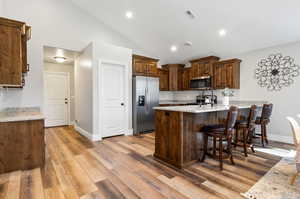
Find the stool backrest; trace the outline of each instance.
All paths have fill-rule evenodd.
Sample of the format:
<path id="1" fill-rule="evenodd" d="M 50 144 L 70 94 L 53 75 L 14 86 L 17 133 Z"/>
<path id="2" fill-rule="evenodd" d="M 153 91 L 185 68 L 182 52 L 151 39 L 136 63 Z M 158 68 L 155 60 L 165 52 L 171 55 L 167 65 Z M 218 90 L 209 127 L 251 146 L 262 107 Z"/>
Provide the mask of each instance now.
<path id="1" fill-rule="evenodd" d="M 264 104 L 263 106 L 261 118 L 261 121 L 269 121 L 272 114 L 273 106 L 273 104 Z"/>
<path id="2" fill-rule="evenodd" d="M 226 132 L 233 130 L 238 116 L 238 108 L 234 106 L 231 106 L 228 113 L 226 122 L 225 126 L 226 124 Z"/>
<path id="3" fill-rule="evenodd" d="M 293 132 L 294 139 L 294 143 L 297 148 L 299 148 L 300 146 L 300 127 L 298 123 L 294 118 L 290 117 L 286 117 L 286 118 L 289 122 Z"/>
<path id="4" fill-rule="evenodd" d="M 256 105 L 252 105 L 250 109 L 248 120 L 248 128 L 253 128 L 255 127 L 255 123 L 258 113 L 258 109 Z"/>

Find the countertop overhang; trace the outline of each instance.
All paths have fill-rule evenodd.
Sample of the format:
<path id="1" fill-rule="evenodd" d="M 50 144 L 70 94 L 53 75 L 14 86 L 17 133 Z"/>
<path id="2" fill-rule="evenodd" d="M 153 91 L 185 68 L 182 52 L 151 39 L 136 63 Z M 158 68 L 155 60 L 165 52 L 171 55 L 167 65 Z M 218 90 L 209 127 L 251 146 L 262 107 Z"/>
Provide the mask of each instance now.
<path id="1" fill-rule="evenodd" d="M 40 120 L 44 119 L 44 115 L 41 113 L 40 108 L 36 107 L 28 107 L 24 108 L 7 108 L 1 111 L 0 112 L 0 121 L 1 123 L 6 122 L 10 122 L 27 121 L 36 120 Z"/>
<path id="2" fill-rule="evenodd" d="M 229 110 L 230 106 L 235 106 L 239 108 L 240 109 L 250 108 L 253 105 L 257 105 L 258 107 L 262 107 L 263 105 L 264 104 L 269 102 L 263 101 L 237 101 L 235 102 L 231 102 L 229 106 L 225 106 L 221 104 L 216 104 L 212 107 L 211 105 L 207 105 L 203 106 L 197 105 L 177 106 L 172 106 L 158 107 L 154 107 L 155 110 L 171 111 L 178 112 L 194 113 L 197 114 L 197 113 L 214 112 L 228 110 Z"/>

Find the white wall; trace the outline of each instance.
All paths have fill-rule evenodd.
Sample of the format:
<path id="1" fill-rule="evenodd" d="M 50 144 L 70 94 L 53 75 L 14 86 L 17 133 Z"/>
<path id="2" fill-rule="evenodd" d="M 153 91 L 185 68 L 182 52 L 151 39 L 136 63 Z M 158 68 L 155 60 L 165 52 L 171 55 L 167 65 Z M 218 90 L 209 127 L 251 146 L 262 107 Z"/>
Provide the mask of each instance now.
<path id="1" fill-rule="evenodd" d="M 75 102 L 76 100 L 75 107 L 75 117 L 76 125 L 77 130 L 86 136 L 92 139 L 93 135 L 92 136 L 93 130 L 93 66 L 93 55 L 94 53 L 93 44 L 91 44 L 85 48 L 81 54 L 75 59 Z"/>
<path id="2" fill-rule="evenodd" d="M 125 105 L 128 112 L 127 117 L 128 121 L 125 134 L 132 134 L 132 53 L 133 53 L 131 49 L 126 48 L 104 43 L 98 42 L 94 42 L 94 65 L 98 67 L 94 67 L 94 72 L 93 70 L 94 78 L 93 76 L 94 84 L 94 93 L 93 91 L 94 97 L 94 127 L 93 136 L 98 140 L 102 138 L 100 130 L 101 130 L 100 123 L 101 125 L 101 114 L 99 115 L 101 111 L 101 106 L 100 108 L 101 98 L 99 102 L 99 94 L 101 91 L 101 86 L 99 81 L 97 81 L 101 79 L 101 76 L 98 76 L 100 70 L 99 65 L 99 60 L 106 61 L 110 61 L 119 63 L 127 65 L 127 70 L 125 68 L 125 72 L 127 71 L 127 78 L 125 79 L 127 85 L 128 94 L 125 98 Z M 108 84 L 103 86 L 109 86 Z"/>
<path id="3" fill-rule="evenodd" d="M 3 16 L 4 16 L 4 0 L 0 0 L 0 17 Z"/>
<path id="4" fill-rule="evenodd" d="M 128 71 L 126 80 L 128 85 L 127 89 L 128 89 L 127 101 L 125 101 L 126 106 L 128 109 L 128 120 L 126 134 L 131 134 L 132 132 L 132 58 L 132 50 L 125 48 L 99 42 L 92 42 L 75 60 L 75 97 L 76 103 L 75 107 L 76 115 L 75 113 L 76 123 L 75 128 L 81 133 L 94 141 L 102 139 L 101 130 L 101 116 L 106 117 L 101 114 L 101 101 L 99 93 L 101 92 L 100 80 L 101 76 L 99 74 L 100 69 L 99 66 L 99 60 L 110 61 L 127 64 L 128 68 L 127 71 Z"/>
<path id="5" fill-rule="evenodd" d="M 56 72 L 65 72 L 69 73 L 70 79 L 70 117 L 70 121 L 73 122 L 74 122 L 75 118 L 75 94 L 74 69 L 74 64 L 62 64 L 54 63 L 44 62 L 44 69 L 45 71 Z"/>
<path id="6" fill-rule="evenodd" d="M 85 47 L 92 41 L 100 41 L 130 48 L 135 50 L 135 52 L 143 54 L 143 51 L 139 49 L 136 45 L 91 16 L 87 14 L 68 0 L 28 0 L 24 1 L 16 0 L 3 0 L 5 4 L 4 16 L 10 18 L 23 21 L 32 26 L 32 38 L 29 42 L 28 47 L 28 59 L 31 69 L 26 78 L 26 85 L 24 89 L 11 89 L 7 92 L 5 92 L 3 98 L 0 97 L 0 108 L 11 106 L 38 106 L 43 107 L 43 78 L 42 74 L 43 68 L 43 47 L 44 45 L 63 48 L 77 51 L 81 51 Z"/>
<path id="7" fill-rule="evenodd" d="M 235 90 L 235 96 L 230 99 L 233 100 L 242 100 L 249 101 L 256 100 L 269 101 L 274 104 L 274 111 L 272 117 L 271 123 L 269 126 L 269 137 L 275 140 L 288 142 L 292 142 L 292 133 L 289 125 L 285 118 L 287 116 L 291 116 L 296 117 L 297 114 L 300 114 L 300 76 L 294 79 L 295 81 L 292 86 L 284 88 L 279 92 L 269 92 L 266 88 L 262 88 L 257 85 L 257 81 L 254 77 L 254 71 L 258 62 L 262 59 L 267 57 L 271 54 L 277 53 L 281 53 L 285 56 L 290 56 L 294 58 L 297 65 L 300 65 L 300 42 L 290 44 L 264 49 L 254 51 L 231 57 L 229 58 L 238 58 L 242 60 L 241 67 L 241 85 L 240 90 Z M 179 92 L 164 92 L 160 93 L 161 100 L 195 100 L 196 96 L 201 93 L 198 91 L 183 91 Z M 221 90 L 215 92 L 221 102 L 222 99 Z"/>

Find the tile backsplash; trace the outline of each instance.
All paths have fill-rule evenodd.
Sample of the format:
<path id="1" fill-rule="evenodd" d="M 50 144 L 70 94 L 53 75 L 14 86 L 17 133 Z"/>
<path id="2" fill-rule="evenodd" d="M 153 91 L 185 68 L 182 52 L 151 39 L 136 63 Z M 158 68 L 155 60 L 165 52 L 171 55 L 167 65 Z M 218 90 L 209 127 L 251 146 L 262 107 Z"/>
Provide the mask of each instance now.
<path id="1" fill-rule="evenodd" d="M 160 100 L 172 100 L 176 101 L 191 100 L 196 100 L 196 96 L 201 95 L 202 93 L 202 91 L 161 91 L 160 94 Z M 240 97 L 239 90 L 234 90 L 234 96 L 229 99 L 233 100 L 240 100 Z M 222 90 L 215 90 L 214 93 L 218 98 L 218 101 L 222 101 Z M 206 94 L 210 94 L 211 93 L 207 91 Z"/>

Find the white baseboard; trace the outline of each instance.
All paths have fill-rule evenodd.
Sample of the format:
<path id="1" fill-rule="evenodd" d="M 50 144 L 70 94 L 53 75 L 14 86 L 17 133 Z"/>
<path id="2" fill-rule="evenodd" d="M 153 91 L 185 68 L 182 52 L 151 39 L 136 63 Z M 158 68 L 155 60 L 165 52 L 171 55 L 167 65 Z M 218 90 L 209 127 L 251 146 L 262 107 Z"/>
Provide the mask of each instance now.
<path id="1" fill-rule="evenodd" d="M 292 144 L 294 143 L 293 138 L 292 136 L 285 136 L 273 134 L 268 134 L 268 139 L 274 141 L 282 142 L 285 143 Z"/>
<path id="2" fill-rule="evenodd" d="M 102 140 L 102 137 L 99 135 L 94 135 L 85 130 L 81 128 L 75 123 L 74 127 L 76 131 L 80 132 L 79 133 L 87 138 L 92 141 L 98 141 Z"/>
<path id="3" fill-rule="evenodd" d="M 128 129 L 125 133 L 126 136 L 133 135 L 133 129 Z"/>

